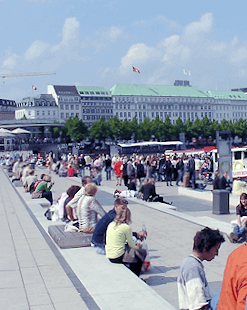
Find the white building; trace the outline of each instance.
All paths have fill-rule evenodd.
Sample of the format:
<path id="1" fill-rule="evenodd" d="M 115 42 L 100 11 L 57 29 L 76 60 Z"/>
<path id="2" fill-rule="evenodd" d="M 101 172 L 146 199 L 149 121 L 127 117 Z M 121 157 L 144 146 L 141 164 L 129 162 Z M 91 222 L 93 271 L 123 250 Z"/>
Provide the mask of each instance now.
<path id="1" fill-rule="evenodd" d="M 55 100 L 58 107 L 59 118 L 59 122 L 65 122 L 69 117 L 73 118 L 76 116 L 80 119 L 82 119 L 84 123 L 90 126 L 94 121 L 102 117 L 106 120 L 113 116 L 113 112 L 112 99 L 110 91 L 102 87 L 78 86 L 70 86 L 52 85 L 48 85 L 47 92 L 53 96 Z"/>
<path id="2" fill-rule="evenodd" d="M 24 98 L 21 102 L 16 104 L 15 117 L 17 119 L 21 119 L 25 117 L 28 119 L 42 120 L 46 120 L 51 122 L 58 121 L 58 107 L 52 95 L 44 94 L 42 94 L 35 97 L 30 97 Z"/>
<path id="3" fill-rule="evenodd" d="M 111 89 L 113 104 L 113 114 L 121 120 L 128 119 L 130 122 L 136 115 L 138 122 L 142 122 L 146 116 L 152 121 L 158 116 L 163 122 L 168 115 L 173 125 L 179 117 L 185 123 L 189 118 L 193 123 L 197 118 L 201 119 L 206 116 L 212 121 L 213 119 L 220 123 L 224 119 L 228 121 L 231 120 L 235 122 L 240 118 L 247 119 L 247 96 L 244 92 L 228 91 L 204 91 L 198 87 L 182 86 L 145 85 L 117 84 Z"/>

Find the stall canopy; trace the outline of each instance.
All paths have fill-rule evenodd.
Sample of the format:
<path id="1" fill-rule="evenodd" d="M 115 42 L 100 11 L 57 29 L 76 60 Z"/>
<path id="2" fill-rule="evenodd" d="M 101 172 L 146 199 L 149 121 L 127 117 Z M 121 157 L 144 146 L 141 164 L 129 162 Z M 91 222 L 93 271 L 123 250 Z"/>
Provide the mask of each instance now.
<path id="1" fill-rule="evenodd" d="M 20 128 L 17 128 L 13 130 L 12 129 L 11 133 L 18 134 L 30 134 L 30 131 Z"/>

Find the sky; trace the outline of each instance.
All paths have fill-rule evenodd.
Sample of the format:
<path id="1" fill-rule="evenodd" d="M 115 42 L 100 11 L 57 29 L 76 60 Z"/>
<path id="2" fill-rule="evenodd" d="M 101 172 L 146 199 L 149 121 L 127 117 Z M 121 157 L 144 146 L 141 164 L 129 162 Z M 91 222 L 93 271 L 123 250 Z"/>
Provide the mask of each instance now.
<path id="1" fill-rule="evenodd" d="M 210 0 L 206 1 L 182 0 L 173 1 L 157 0 L 149 1 L 141 0 L 0 0 L 0 75 L 9 74 L 22 74 L 46 72 L 57 72 L 53 75 L 0 78 L 0 98 L 12 99 L 18 102 L 25 97 L 47 93 L 47 85 L 102 86 L 109 90 L 116 84 L 141 84 L 172 85 L 176 79 L 190 80 L 191 85 L 207 90 L 229 90 L 236 88 L 247 87 L 247 49 L 246 20 L 247 0 L 238 0 L 231 2 Z M 132 66 L 140 70 L 140 74 L 132 71 Z M 184 75 L 183 70 L 190 71 L 191 75 Z M 38 90 L 32 90 L 32 85 L 36 86 Z"/>

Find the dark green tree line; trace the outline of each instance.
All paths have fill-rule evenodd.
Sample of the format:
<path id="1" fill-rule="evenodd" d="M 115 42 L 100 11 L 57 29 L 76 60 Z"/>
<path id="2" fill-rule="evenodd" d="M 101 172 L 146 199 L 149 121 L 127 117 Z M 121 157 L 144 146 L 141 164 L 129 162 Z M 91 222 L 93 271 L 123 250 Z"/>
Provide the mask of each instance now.
<path id="1" fill-rule="evenodd" d="M 199 137 L 208 138 L 211 136 L 214 140 L 216 136 L 216 131 L 220 130 L 225 131 L 231 131 L 233 137 L 237 136 L 246 141 L 247 135 L 247 121 L 241 118 L 237 122 L 233 123 L 224 119 L 219 124 L 216 120 L 210 121 L 206 116 L 202 119 L 196 119 L 193 124 L 189 118 L 184 124 L 180 118 L 177 119 L 175 124 L 172 124 L 168 116 L 166 117 L 164 121 L 160 120 L 158 116 L 152 121 L 146 117 L 143 122 L 138 124 L 136 116 L 130 121 L 126 120 L 120 120 L 115 116 L 106 121 L 105 121 L 103 117 L 93 123 L 89 129 L 83 122 L 76 117 L 72 119 L 70 118 L 66 121 L 65 126 L 61 128 L 57 127 L 53 128 L 53 135 L 55 138 L 59 136 L 64 137 L 68 140 L 79 142 L 89 137 L 92 139 L 97 139 L 100 141 L 104 141 L 109 138 L 113 141 L 122 140 L 131 140 L 138 141 L 142 140 L 147 141 L 154 139 L 160 141 L 179 139 L 179 133 L 184 133 L 187 140 L 191 141 L 193 137 L 197 138 Z"/>

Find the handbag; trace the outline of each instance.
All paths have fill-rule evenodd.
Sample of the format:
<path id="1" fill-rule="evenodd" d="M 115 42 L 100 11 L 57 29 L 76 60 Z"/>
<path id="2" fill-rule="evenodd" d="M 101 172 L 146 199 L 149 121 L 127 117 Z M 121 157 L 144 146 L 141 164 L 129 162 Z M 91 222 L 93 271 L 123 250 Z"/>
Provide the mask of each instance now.
<path id="1" fill-rule="evenodd" d="M 40 191 L 36 191 L 32 192 L 31 196 L 32 194 L 32 199 L 38 198 L 42 198 L 42 193 L 44 192 Z"/>
<path id="2" fill-rule="evenodd" d="M 126 263 L 137 263 L 138 261 L 138 259 L 142 261 L 144 261 L 147 254 L 146 250 L 141 248 L 142 249 L 136 249 L 132 248 L 128 245 L 126 245 L 126 249 L 123 258 L 123 262 Z"/>

